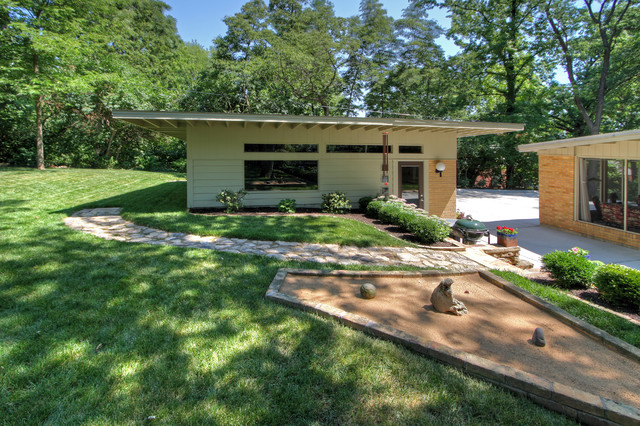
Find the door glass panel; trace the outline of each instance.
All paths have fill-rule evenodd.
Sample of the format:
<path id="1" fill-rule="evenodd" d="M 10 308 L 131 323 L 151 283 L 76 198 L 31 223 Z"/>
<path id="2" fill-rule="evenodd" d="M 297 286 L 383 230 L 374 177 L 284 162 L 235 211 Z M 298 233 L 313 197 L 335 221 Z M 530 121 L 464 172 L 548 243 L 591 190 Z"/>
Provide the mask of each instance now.
<path id="1" fill-rule="evenodd" d="M 640 186 L 639 181 L 640 161 L 636 160 L 628 160 L 627 165 L 626 181 L 627 185 L 627 230 L 633 232 L 640 233 Z"/>
<path id="2" fill-rule="evenodd" d="M 420 168 L 419 166 L 402 166 L 401 169 L 402 177 L 401 181 L 402 185 L 401 192 L 403 198 L 409 203 L 419 206 L 420 204 L 419 184 Z"/>

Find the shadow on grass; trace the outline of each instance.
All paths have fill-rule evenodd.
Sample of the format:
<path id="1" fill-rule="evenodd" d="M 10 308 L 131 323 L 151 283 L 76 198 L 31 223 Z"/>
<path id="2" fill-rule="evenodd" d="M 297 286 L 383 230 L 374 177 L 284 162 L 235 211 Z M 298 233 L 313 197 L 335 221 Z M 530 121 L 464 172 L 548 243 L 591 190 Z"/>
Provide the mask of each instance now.
<path id="1" fill-rule="evenodd" d="M 35 210 L 1 216 L 12 228 L 0 237 L 0 424 L 89 423 L 100 424 L 143 423 L 150 415 L 169 424 L 206 423 L 224 424 L 291 423 L 376 423 L 385 422 L 458 424 L 481 421 L 506 424 L 527 422 L 547 424 L 563 420 L 511 395 L 387 343 L 377 341 L 323 319 L 265 301 L 262 295 L 279 267 L 333 268 L 329 265 L 287 263 L 261 257 L 217 253 L 212 251 L 107 241 L 66 228 L 62 222 L 63 215 L 85 207 L 122 206 L 127 211 L 163 210 L 169 213 L 184 211 L 184 183 L 170 182 L 135 191 L 83 204 L 76 200 L 101 198 L 100 194 L 124 191 L 127 184 L 147 185 L 144 173 L 72 170 L 48 173 L 43 186 L 32 184 L 40 172 L 26 171 L 25 176 L 34 178 L 15 185 Z"/>
<path id="2" fill-rule="evenodd" d="M 281 264 L 262 258 L 228 254 L 220 255 L 207 251 L 100 241 L 62 229 L 33 229 L 33 236 L 46 235 L 40 242 L 27 248 L 6 240 L 0 243 L 0 250 L 21 253 L 5 263 L 7 271 L 0 295 L 0 321 L 2 325 L 0 359 L 2 386 L 0 416 L 28 422 L 93 421 L 107 418 L 118 421 L 140 421 L 152 415 L 170 419 L 176 413 L 179 419 L 185 403 L 195 406 L 201 403 L 241 416 L 249 408 L 248 421 L 262 423 L 300 416 L 310 418 L 329 412 L 338 420 L 341 411 L 357 397 L 355 376 L 334 380 L 312 364 L 320 351 L 334 340 L 333 327 L 328 323 L 296 313 L 264 301 L 262 295 Z M 216 418 L 206 410 L 201 413 L 186 411 L 184 420 Z M 317 390 L 327 394 L 327 406 L 315 406 Z M 285 335 L 294 342 L 291 346 L 279 344 Z"/>
<path id="3" fill-rule="evenodd" d="M 343 245 L 366 247 L 379 244 L 380 233 L 373 228 L 355 221 L 325 216 L 320 217 L 302 216 L 252 216 L 248 215 L 238 216 L 205 216 L 189 214 L 186 208 L 186 181 L 164 183 L 54 212 L 69 215 L 81 209 L 101 207 L 123 207 L 122 215 L 138 224 L 167 231 L 258 240 L 318 243 L 339 243 Z M 385 242 L 395 245 L 403 245 L 389 237 Z"/>

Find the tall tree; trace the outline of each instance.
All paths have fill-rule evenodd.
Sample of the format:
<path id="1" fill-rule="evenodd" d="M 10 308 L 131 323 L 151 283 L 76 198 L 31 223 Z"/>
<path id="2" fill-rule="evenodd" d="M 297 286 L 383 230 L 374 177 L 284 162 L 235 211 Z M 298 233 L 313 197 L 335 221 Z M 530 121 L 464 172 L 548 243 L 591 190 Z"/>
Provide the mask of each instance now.
<path id="1" fill-rule="evenodd" d="M 45 112 L 46 104 L 54 95 L 71 91 L 86 91 L 89 87 L 96 58 L 95 51 L 91 48 L 99 34 L 91 32 L 91 10 L 100 6 L 92 1 L 59 0 L 19 0 L 13 1 L 3 0 L 2 7 L 8 14 L 10 22 L 5 26 L 4 33 L 9 35 L 9 41 L 12 45 L 15 55 L 9 61 L 6 57 L 3 69 L 4 82 L 12 87 L 16 94 L 32 98 L 35 114 L 36 142 L 36 162 L 39 169 L 44 169 L 44 146 L 43 127 L 46 119 Z"/>
<path id="2" fill-rule="evenodd" d="M 384 79 L 390 68 L 395 62 L 396 56 L 393 48 L 396 42 L 394 30 L 394 19 L 388 15 L 382 4 L 379 0 L 361 0 L 360 5 L 360 14 L 348 20 L 348 32 L 345 38 L 346 58 L 343 79 L 345 84 L 344 99 L 341 106 L 350 114 L 357 108 L 362 107 L 361 103 L 366 92 L 370 91 L 372 87 Z"/>
<path id="3" fill-rule="evenodd" d="M 607 97 L 624 85 L 637 80 L 640 76 L 640 60 L 632 48 L 639 48 L 638 35 L 640 28 L 640 4 L 635 0 L 605 0 L 597 2 L 585 0 L 581 6 L 579 2 L 568 2 L 556 0 L 547 0 L 542 17 L 548 25 L 549 31 L 540 37 L 545 41 L 552 40 L 568 78 L 572 97 L 588 133 L 599 134 L 606 112 Z"/>
<path id="4" fill-rule="evenodd" d="M 411 3 L 403 12 L 402 18 L 394 22 L 394 36 L 392 49 L 395 54 L 390 64 L 381 70 L 385 73 L 369 83 L 366 99 L 367 106 L 377 114 L 401 113 L 429 117 L 435 116 L 448 107 L 446 84 L 448 73 L 448 65 L 442 50 L 435 41 L 442 33 L 442 29 L 434 21 L 429 19 L 425 9 Z"/>

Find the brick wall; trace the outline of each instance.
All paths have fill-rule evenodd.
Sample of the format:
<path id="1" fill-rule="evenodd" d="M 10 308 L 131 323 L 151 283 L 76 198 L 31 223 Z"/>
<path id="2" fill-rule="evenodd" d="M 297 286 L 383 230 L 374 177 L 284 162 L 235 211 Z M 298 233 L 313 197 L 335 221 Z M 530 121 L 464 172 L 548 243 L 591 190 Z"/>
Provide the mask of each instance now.
<path id="1" fill-rule="evenodd" d="M 541 224 L 558 226 L 562 227 L 569 226 L 573 222 L 574 202 L 575 171 L 574 168 L 575 161 L 573 156 L 551 156 L 539 155 L 539 170 L 540 222 Z"/>
<path id="2" fill-rule="evenodd" d="M 640 247 L 640 235 L 605 226 L 574 220 L 575 184 L 575 157 L 571 156 L 549 155 L 539 155 L 539 178 L 540 210 L 540 223 L 546 225 L 573 232 L 586 236 L 625 245 L 636 248 Z"/>
<path id="3" fill-rule="evenodd" d="M 446 218 L 455 218 L 456 210 L 456 160 L 441 160 L 446 164 L 446 168 L 441 177 L 435 171 L 436 164 L 440 161 L 430 160 L 425 171 L 428 175 L 428 181 L 429 185 L 428 192 L 428 212 L 435 215 Z"/>

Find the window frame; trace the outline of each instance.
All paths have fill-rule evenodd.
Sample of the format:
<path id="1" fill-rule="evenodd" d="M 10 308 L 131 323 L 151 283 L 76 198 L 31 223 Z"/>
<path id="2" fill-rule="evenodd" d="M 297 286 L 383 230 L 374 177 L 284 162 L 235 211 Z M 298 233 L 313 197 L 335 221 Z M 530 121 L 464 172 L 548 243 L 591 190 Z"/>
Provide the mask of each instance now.
<path id="1" fill-rule="evenodd" d="M 604 227 L 634 234 L 639 234 L 640 231 L 629 230 L 629 188 L 628 175 L 631 162 L 638 162 L 637 171 L 640 172 L 640 159 L 628 158 L 592 157 L 587 156 L 583 157 L 576 156 L 575 191 L 574 214 L 574 220 L 578 222 Z M 592 160 L 599 161 L 600 165 L 599 173 L 600 175 L 600 185 L 598 197 L 600 198 L 600 203 L 611 204 L 607 198 L 603 197 L 608 190 L 605 185 L 608 179 L 608 161 L 618 161 L 622 163 L 620 190 L 622 196 L 620 199 L 622 206 L 622 218 L 623 220 L 621 228 L 607 224 L 606 222 L 599 223 L 581 218 L 582 189 L 583 169 L 586 173 L 588 160 Z M 640 208 L 640 205 L 633 207 Z M 640 185 L 639 181 L 636 185 Z M 640 194 L 636 197 L 640 198 Z"/>

